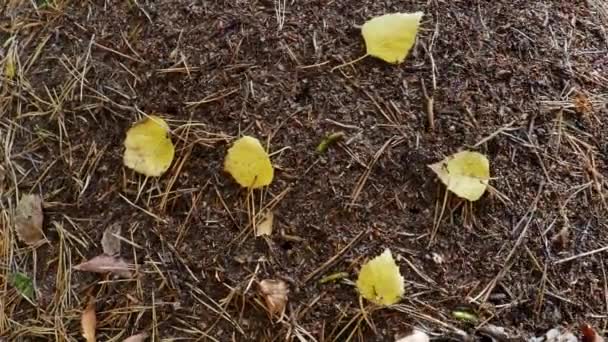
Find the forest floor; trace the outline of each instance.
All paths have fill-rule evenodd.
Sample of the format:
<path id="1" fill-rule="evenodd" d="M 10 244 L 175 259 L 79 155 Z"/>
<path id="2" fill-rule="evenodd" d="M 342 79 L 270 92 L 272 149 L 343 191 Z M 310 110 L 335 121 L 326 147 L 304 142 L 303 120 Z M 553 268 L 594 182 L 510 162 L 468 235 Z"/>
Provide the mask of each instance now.
<path id="1" fill-rule="evenodd" d="M 506 328 L 509 337 L 525 339 L 560 325 L 575 332 L 585 322 L 604 333 L 608 325 L 608 290 L 605 259 L 608 242 L 608 6 L 602 0 L 506 0 L 484 1 L 454 0 L 403 1 L 343 0 L 124 1 L 9 0 L 0 5 L 0 129 L 1 149 L 0 334 L 10 341 L 81 341 L 80 317 L 90 295 L 96 298 L 98 340 L 118 341 L 143 330 L 155 341 L 391 341 L 417 327 L 437 339 L 485 338 L 476 333 L 489 324 Z M 224 156 L 232 141 L 244 133 L 268 143 L 276 169 L 274 182 L 265 190 L 254 192 L 254 209 L 274 211 L 274 233 L 269 237 L 254 237 L 248 195 L 223 170 Z M 124 132 L 144 114 L 156 113 L 168 121 L 176 148 L 176 159 L 163 177 L 147 179 L 122 166 Z M 424 11 L 417 43 L 403 65 L 391 65 L 370 57 L 338 69 L 331 69 L 366 54 L 358 25 L 383 13 Z M 449 194 L 427 166 L 465 148 L 487 154 L 491 165 L 491 191 L 472 204 Z M 399 304 L 378 310 L 361 300 L 353 283 L 363 262 L 381 253 L 390 247 L 406 281 L 406 294 Z M 137 274 L 132 280 L 76 271 L 72 267 L 101 253 L 100 239 L 106 227 L 121 225 L 123 257 L 135 266 Z M 15 205 L 23 193 L 36 193 L 44 198 L 44 229 L 48 242 L 34 249 L 20 242 L 12 229 Z M 284 318 L 269 317 L 256 286 L 261 279 L 283 279 L 290 289 Z M 35 299 L 27 302 L 8 280 L 17 271 L 33 279 Z M 345 138 L 320 155 L 314 150 L 325 135 L 343 132 Z M 321 284 L 321 278 L 344 271 L 347 276 Z M 466 321 L 454 311 L 470 315 Z"/>

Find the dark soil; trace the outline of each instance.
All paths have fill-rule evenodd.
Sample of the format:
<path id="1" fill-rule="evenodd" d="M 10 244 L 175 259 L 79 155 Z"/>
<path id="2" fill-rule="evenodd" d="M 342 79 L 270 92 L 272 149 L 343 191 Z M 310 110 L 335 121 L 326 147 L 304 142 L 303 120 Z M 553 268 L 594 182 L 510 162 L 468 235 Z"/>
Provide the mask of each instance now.
<path id="1" fill-rule="evenodd" d="M 507 327 L 510 336 L 528 338 L 561 324 L 574 330 L 585 321 L 603 333 L 608 325 L 608 290 L 602 248 L 608 245 L 607 196 L 608 138 L 608 36 L 599 1 L 391 1 L 287 1 L 282 26 L 276 16 L 279 0 L 241 1 L 36 1 L 11 0 L 1 6 L 0 55 L 4 65 L 12 50 L 18 58 L 17 76 L 3 79 L 0 97 L 2 152 L 5 175 L 2 186 L 3 249 L 0 335 L 11 341 L 80 341 L 80 314 L 90 293 L 97 297 L 98 340 L 115 341 L 145 330 L 156 340 L 279 341 L 390 341 L 418 326 L 436 337 L 460 339 L 458 329 L 471 333 L 486 323 Z M 222 169 L 227 146 L 240 134 L 253 135 L 269 143 L 277 171 L 270 189 L 254 192 L 256 210 L 273 205 L 276 224 L 271 238 L 254 237 L 245 193 Z M 170 170 L 160 179 L 144 179 L 121 165 L 125 132 L 142 113 L 161 113 L 173 130 L 177 156 Z M 367 321 L 358 321 L 361 307 L 355 287 L 347 280 L 319 284 L 320 277 L 346 271 L 353 282 L 362 263 L 387 248 L 394 252 L 406 281 L 406 296 L 398 307 L 372 311 Z M 358 26 L 376 14 L 425 11 L 418 42 L 404 64 L 395 66 L 370 57 L 332 72 L 333 68 L 366 53 Z M 442 220 L 438 222 L 446 191 L 426 165 L 467 147 L 485 153 L 491 161 L 493 190 L 471 205 L 449 194 Z M 72 266 L 101 253 L 100 239 L 106 227 L 117 222 L 123 227 L 123 257 L 138 265 L 138 277 L 130 281 L 71 271 Z M 18 242 L 9 224 L 16 199 L 24 192 L 42 193 L 45 201 L 45 230 L 50 243 L 34 251 Z M 285 279 L 291 290 L 285 319 L 270 319 L 257 292 L 257 281 L 268 278 Z M 38 294 L 35 306 L 22 299 L 5 279 L 16 270 L 33 276 Z M 322 155 L 314 150 L 325 135 L 342 130 L 346 137 Z M 473 323 L 456 319 L 451 312 L 464 306 L 479 319 Z M 308 277 L 336 254 L 335 262 Z M 433 98 L 432 121 L 427 98 Z"/>

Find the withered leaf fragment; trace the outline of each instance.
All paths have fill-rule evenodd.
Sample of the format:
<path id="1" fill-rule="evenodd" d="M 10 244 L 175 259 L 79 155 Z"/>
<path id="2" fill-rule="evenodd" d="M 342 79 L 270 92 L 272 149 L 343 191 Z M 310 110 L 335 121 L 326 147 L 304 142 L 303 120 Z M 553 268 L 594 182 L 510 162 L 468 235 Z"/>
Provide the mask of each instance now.
<path id="1" fill-rule="evenodd" d="M 91 297 L 85 309 L 82 314 L 81 319 L 82 334 L 87 342 L 96 342 L 96 328 L 97 322 L 95 309 L 95 299 Z"/>
<path id="2" fill-rule="evenodd" d="M 146 337 L 147 339 L 149 335 L 147 333 L 143 332 L 135 335 L 133 335 L 125 339 L 123 342 L 141 342 L 145 341 Z"/>
<path id="3" fill-rule="evenodd" d="M 259 282 L 259 291 L 266 303 L 267 309 L 271 316 L 274 315 L 280 315 L 284 312 L 287 301 L 288 288 L 285 282 L 281 280 L 266 279 Z"/>
<path id="4" fill-rule="evenodd" d="M 103 254 L 95 257 L 78 265 L 74 266 L 73 269 L 86 272 L 105 273 L 111 272 L 123 278 L 129 279 L 133 277 L 133 275 L 131 271 L 128 263 L 123 259 L 115 256 L 111 256 Z"/>
<path id="5" fill-rule="evenodd" d="M 116 224 L 107 227 L 103 234 L 101 242 L 102 247 L 104 254 L 112 256 L 120 254 L 121 240 L 115 235 L 120 235 L 121 229 L 120 225 Z"/>
<path id="6" fill-rule="evenodd" d="M 15 219 L 15 230 L 19 239 L 29 245 L 34 245 L 43 240 L 44 240 L 44 234 L 42 229 L 43 223 L 42 198 L 38 195 L 32 194 L 23 194 L 16 208 Z"/>

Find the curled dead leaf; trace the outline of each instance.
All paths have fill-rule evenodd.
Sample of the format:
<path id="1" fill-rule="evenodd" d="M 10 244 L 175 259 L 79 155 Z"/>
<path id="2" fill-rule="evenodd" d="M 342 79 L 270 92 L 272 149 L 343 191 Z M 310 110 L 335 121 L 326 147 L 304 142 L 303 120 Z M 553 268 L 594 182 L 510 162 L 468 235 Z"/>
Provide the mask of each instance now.
<path id="1" fill-rule="evenodd" d="M 445 259 L 444 258 L 441 254 L 433 252 L 431 255 L 432 259 L 435 263 L 440 265 L 444 263 Z"/>
<path id="2" fill-rule="evenodd" d="M 39 195 L 31 194 L 23 194 L 16 208 L 15 221 L 15 230 L 19 239 L 29 245 L 33 245 L 43 240 L 44 238 L 44 234 L 42 229 L 43 223 L 42 198 Z"/>
<path id="3" fill-rule="evenodd" d="M 144 332 L 145 333 L 140 333 L 129 337 L 122 341 L 125 342 L 141 342 L 145 341 L 146 337 L 147 339 L 149 335 L 148 334 Z"/>
<path id="4" fill-rule="evenodd" d="M 567 225 L 564 225 L 557 234 L 553 236 L 551 240 L 556 247 L 560 249 L 566 249 L 570 241 L 570 234 L 569 229 Z"/>
<path id="5" fill-rule="evenodd" d="M 288 298 L 287 299 L 288 290 L 287 286 L 285 282 L 281 280 L 266 279 L 259 282 L 259 291 L 266 303 L 267 309 L 271 316 L 274 315 L 282 315 L 285 309 Z"/>
<path id="6" fill-rule="evenodd" d="M 478 332 L 481 337 L 488 337 L 494 342 L 499 342 L 510 341 L 514 340 L 514 336 L 511 336 L 508 330 L 504 327 L 492 324 L 487 324 L 478 328 Z"/>
<path id="7" fill-rule="evenodd" d="M 583 324 L 581 327 L 582 338 L 582 342 L 604 342 L 604 338 L 597 333 L 589 324 Z"/>
<path id="8" fill-rule="evenodd" d="M 419 330 L 414 330 L 412 333 L 406 336 L 396 339 L 396 341 L 394 342 L 429 342 L 430 340 L 429 336 L 424 332 Z"/>
<path id="9" fill-rule="evenodd" d="M 118 257 L 102 254 L 80 264 L 73 267 L 73 269 L 86 272 L 105 273 L 111 272 L 123 278 L 132 278 L 133 276 L 128 263 L 123 259 Z"/>
<path id="10" fill-rule="evenodd" d="M 264 218 L 257 226 L 256 229 L 256 237 L 258 237 L 264 235 L 271 235 L 273 230 L 274 213 L 270 210 L 265 213 Z"/>
<path id="11" fill-rule="evenodd" d="M 87 342 L 96 342 L 96 326 L 97 322 L 96 320 L 95 303 L 95 298 L 91 297 L 87 306 L 83 312 L 81 317 L 81 321 L 82 333 L 83 336 Z"/>
<path id="12" fill-rule="evenodd" d="M 112 256 L 115 255 L 119 255 L 121 246 L 121 240 L 116 236 L 121 234 L 121 228 L 119 224 L 115 224 L 107 227 L 104 232 L 102 238 L 101 243 L 104 254 Z"/>
<path id="13" fill-rule="evenodd" d="M 577 93 L 574 98 L 574 105 L 575 109 L 579 114 L 583 114 L 584 115 L 593 112 L 593 105 L 587 95 L 581 92 L 577 92 Z"/>
<path id="14" fill-rule="evenodd" d="M 561 327 L 557 327 L 547 331 L 542 341 L 549 342 L 577 342 L 578 340 L 574 334 L 568 330 Z"/>

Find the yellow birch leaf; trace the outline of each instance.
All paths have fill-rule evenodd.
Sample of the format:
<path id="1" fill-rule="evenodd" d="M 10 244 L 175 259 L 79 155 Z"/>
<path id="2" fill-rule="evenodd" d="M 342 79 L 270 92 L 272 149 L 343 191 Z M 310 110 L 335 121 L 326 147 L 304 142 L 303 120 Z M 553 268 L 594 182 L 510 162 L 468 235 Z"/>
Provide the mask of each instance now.
<path id="1" fill-rule="evenodd" d="M 403 62 L 414 44 L 423 12 L 416 12 L 414 13 L 397 13 L 384 15 L 373 18 L 365 23 L 362 27 L 362 33 L 367 49 L 367 54 L 381 59 L 389 63 L 398 64 Z"/>
<path id="2" fill-rule="evenodd" d="M 404 293 L 404 280 L 400 273 L 399 268 L 395 262 L 389 249 L 386 249 L 382 254 L 364 264 L 361 269 L 356 284 L 360 294 L 365 298 L 377 304 L 384 305 L 391 305 L 396 303 L 400 300 Z"/>
<path id="3" fill-rule="evenodd" d="M 5 77 L 9 79 L 13 79 L 15 77 L 16 73 L 16 69 L 14 59 L 11 53 L 6 57 L 4 68 L 4 73 Z"/>
<path id="4" fill-rule="evenodd" d="M 273 181 L 274 170 L 268 154 L 261 144 L 259 140 L 250 136 L 244 136 L 238 139 L 228 151 L 224 163 L 224 168 L 242 187 L 251 188 L 258 188 L 269 185 Z"/>
<path id="5" fill-rule="evenodd" d="M 169 133 L 169 128 L 166 122 L 158 116 L 149 116 L 138 122 L 128 130 L 124 144 L 126 149 L 123 158 L 124 165 L 139 173 L 149 176 L 156 177 L 160 176 L 167 171 L 173 160 L 174 154 L 174 148 Z"/>
<path id="6" fill-rule="evenodd" d="M 472 201 L 478 200 L 484 193 L 488 185 L 490 174 L 489 160 L 486 156 L 480 153 L 471 151 L 462 151 L 452 155 L 437 163 L 428 165 L 438 176 L 450 191 L 462 198 Z"/>

